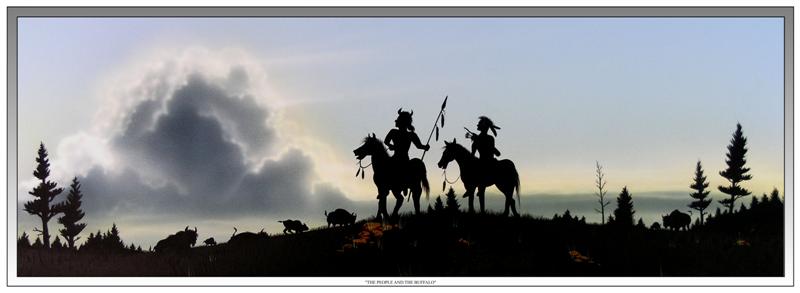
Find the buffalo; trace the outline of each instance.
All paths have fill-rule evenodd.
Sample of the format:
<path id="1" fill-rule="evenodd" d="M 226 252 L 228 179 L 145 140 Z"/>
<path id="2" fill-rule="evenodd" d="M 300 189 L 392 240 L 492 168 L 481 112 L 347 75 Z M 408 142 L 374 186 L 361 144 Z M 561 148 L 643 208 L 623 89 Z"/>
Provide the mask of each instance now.
<path id="1" fill-rule="evenodd" d="M 277 221 L 283 224 L 285 228 L 283 231 L 284 234 L 288 234 L 290 232 L 294 233 L 294 234 L 309 230 L 309 229 L 305 224 L 298 220 L 292 220 L 288 219 L 283 221 Z"/>
<path id="2" fill-rule="evenodd" d="M 262 229 L 259 233 L 248 232 L 244 232 L 237 234 L 238 230 L 235 226 L 234 228 L 234 232 L 230 239 L 229 238 L 228 244 L 232 245 L 236 245 L 251 244 L 264 240 L 268 238 L 268 234 Z"/>
<path id="3" fill-rule="evenodd" d="M 184 230 L 170 235 L 165 239 L 159 240 L 154 248 L 156 253 L 183 253 L 188 252 L 190 248 L 194 246 L 196 242 L 198 236 L 196 226 L 194 230 L 190 230 L 188 226 Z"/>
<path id="4" fill-rule="evenodd" d="M 204 242 L 205 245 L 208 246 L 212 246 L 217 244 L 214 238 L 212 237 L 207 239 Z"/>
<path id="5" fill-rule="evenodd" d="M 329 213 L 325 210 L 325 215 L 327 219 L 328 227 L 336 227 L 337 225 L 341 226 L 354 225 L 357 217 L 355 213 L 351 213 L 341 208 Z"/>
<path id="6" fill-rule="evenodd" d="M 673 210 L 669 215 L 662 216 L 662 220 L 664 224 L 665 229 L 679 230 L 683 229 L 688 230 L 691 222 L 691 218 L 689 214 L 684 213 L 677 210 Z"/>

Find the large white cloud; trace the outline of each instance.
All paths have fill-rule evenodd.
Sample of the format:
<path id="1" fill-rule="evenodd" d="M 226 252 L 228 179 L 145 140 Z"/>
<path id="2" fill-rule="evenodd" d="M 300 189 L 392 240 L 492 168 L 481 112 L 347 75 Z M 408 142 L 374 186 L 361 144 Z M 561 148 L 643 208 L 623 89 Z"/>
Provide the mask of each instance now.
<path id="1" fill-rule="evenodd" d="M 57 163 L 65 174 L 77 174 L 87 195 L 85 208 L 90 215 L 105 216 L 133 213 L 157 214 L 162 213 L 227 217 L 263 214 L 286 215 L 294 212 L 345 206 L 352 203 L 334 186 L 318 182 L 314 161 L 307 151 L 285 139 L 290 135 L 282 125 L 280 108 L 282 101 L 270 93 L 267 77 L 259 63 L 245 53 L 235 50 L 214 52 L 201 49 L 190 49 L 158 54 L 147 61 L 136 63 L 122 73 L 104 81 L 108 86 L 101 98 L 102 107 L 95 117 L 95 127 L 71 136 L 59 143 Z"/>

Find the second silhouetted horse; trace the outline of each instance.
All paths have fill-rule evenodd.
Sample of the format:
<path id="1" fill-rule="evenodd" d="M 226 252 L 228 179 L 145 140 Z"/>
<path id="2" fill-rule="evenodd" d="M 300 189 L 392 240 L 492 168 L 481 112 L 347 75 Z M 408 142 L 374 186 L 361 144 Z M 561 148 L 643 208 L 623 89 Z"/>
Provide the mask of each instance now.
<path id="1" fill-rule="evenodd" d="M 473 201 L 476 189 L 480 204 L 480 210 L 484 213 L 484 195 L 486 187 L 494 185 L 506 196 L 505 207 L 503 214 L 507 216 L 510 208 L 515 216 L 519 216 L 515 204 L 513 197 L 515 189 L 519 201 L 519 191 L 520 187 L 519 176 L 513 162 L 507 159 L 497 161 L 491 170 L 487 170 L 471 152 L 454 140 L 450 142 L 445 141 L 445 146 L 443 154 L 437 165 L 444 170 L 450 162 L 455 160 L 459 167 L 461 173 L 460 176 L 466 190 L 465 197 L 469 197 L 469 211 L 474 212 Z"/>

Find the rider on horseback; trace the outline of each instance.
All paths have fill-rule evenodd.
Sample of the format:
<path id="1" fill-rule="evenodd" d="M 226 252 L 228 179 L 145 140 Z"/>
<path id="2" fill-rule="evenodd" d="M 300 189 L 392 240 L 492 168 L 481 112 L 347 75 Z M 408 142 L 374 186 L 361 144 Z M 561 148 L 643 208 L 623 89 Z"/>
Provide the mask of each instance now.
<path id="1" fill-rule="evenodd" d="M 492 170 L 498 160 L 494 156 L 500 156 L 500 153 L 495 146 L 495 141 L 493 136 L 488 134 L 488 131 L 491 130 L 494 136 L 498 136 L 496 130 L 501 128 L 493 124 L 492 120 L 485 116 L 480 116 L 477 128 L 480 134 L 469 136 L 472 140 L 472 155 L 474 156 L 477 150 L 479 153 L 479 161 L 482 167 L 481 169 L 485 170 L 484 174 L 493 174 Z"/>
<path id="2" fill-rule="evenodd" d="M 412 118 L 413 112 L 402 111 L 402 108 L 397 110 L 398 116 L 395 123 L 396 128 L 390 130 L 385 139 L 384 142 L 393 153 L 392 158 L 397 168 L 396 176 L 401 177 L 405 174 L 407 174 L 407 168 L 409 160 L 408 152 L 412 143 L 418 148 L 426 151 L 430 149 L 430 145 L 422 145 L 419 138 L 415 132 L 412 123 Z"/>
<path id="3" fill-rule="evenodd" d="M 491 130 L 494 136 L 498 136 L 496 130 L 501 128 L 493 124 L 495 123 L 486 116 L 480 116 L 477 128 L 479 130 L 479 134 L 470 137 L 473 141 L 472 146 L 472 155 L 474 155 L 477 150 L 480 154 L 480 159 L 484 161 L 496 161 L 495 156 L 500 156 L 500 152 L 496 149 L 495 144 L 494 137 L 488 134 L 488 131 Z"/>

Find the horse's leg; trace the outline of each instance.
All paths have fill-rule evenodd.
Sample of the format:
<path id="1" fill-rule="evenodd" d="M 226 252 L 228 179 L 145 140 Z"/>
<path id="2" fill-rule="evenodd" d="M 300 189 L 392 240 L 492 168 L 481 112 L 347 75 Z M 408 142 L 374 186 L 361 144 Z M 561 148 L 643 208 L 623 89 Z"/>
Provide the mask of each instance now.
<path id="1" fill-rule="evenodd" d="M 483 186 L 479 186 L 478 189 L 477 195 L 479 200 L 480 206 L 480 211 L 481 213 L 485 213 L 485 188 L 487 188 Z"/>
<path id="2" fill-rule="evenodd" d="M 396 203 L 391 216 L 393 218 L 397 217 L 397 215 L 402 205 L 404 199 L 401 191 L 399 190 L 392 190 L 392 194 L 394 195 L 396 199 Z"/>
<path id="3" fill-rule="evenodd" d="M 417 215 L 421 214 L 420 213 L 420 200 L 422 191 L 421 187 L 417 186 L 411 188 L 411 196 L 413 197 L 415 213 Z"/>
<path id="4" fill-rule="evenodd" d="M 382 219 L 382 217 L 386 217 L 388 218 L 389 216 L 387 208 L 387 199 L 389 191 L 388 189 L 379 189 L 379 193 L 378 196 L 379 200 L 379 204 L 378 219 Z"/>
<path id="5" fill-rule="evenodd" d="M 474 213 L 474 205 L 473 203 L 475 188 L 474 186 L 465 186 L 466 190 L 466 191 L 463 197 L 468 197 L 468 212 L 470 213 Z"/>
<path id="6" fill-rule="evenodd" d="M 507 197 L 508 198 L 512 213 L 513 213 L 515 217 L 519 217 L 519 214 L 516 208 L 516 203 L 514 199 L 513 198 L 513 191 L 509 193 Z"/>
<path id="7" fill-rule="evenodd" d="M 516 205 L 515 201 L 513 197 L 514 193 L 514 186 L 509 184 L 498 184 L 497 187 L 503 194 L 506 198 L 505 205 L 506 205 L 504 215 L 508 215 L 509 207 L 514 216 L 519 216 L 519 213 L 517 212 Z"/>

